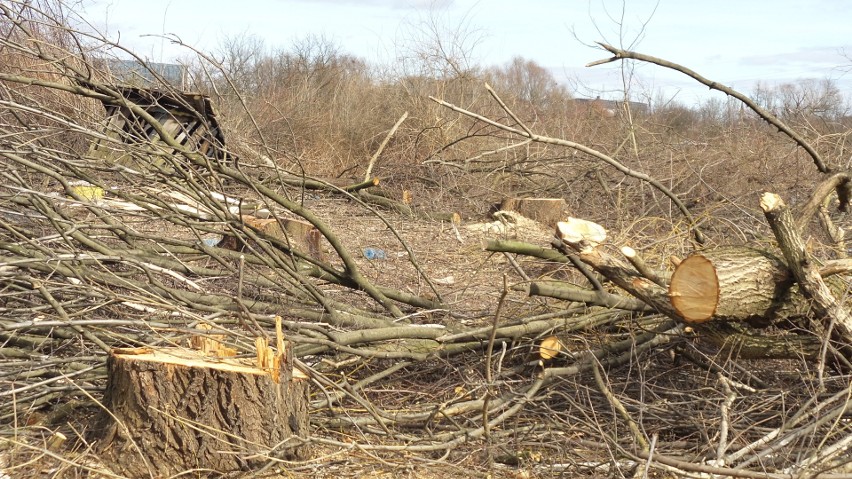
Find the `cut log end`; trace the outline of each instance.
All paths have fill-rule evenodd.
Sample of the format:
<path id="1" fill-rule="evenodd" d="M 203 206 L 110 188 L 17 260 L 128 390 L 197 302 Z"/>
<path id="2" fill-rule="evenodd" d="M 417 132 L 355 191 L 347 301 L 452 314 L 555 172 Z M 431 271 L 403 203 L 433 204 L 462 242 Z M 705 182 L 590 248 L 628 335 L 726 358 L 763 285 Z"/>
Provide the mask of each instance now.
<path id="1" fill-rule="evenodd" d="M 764 212 L 768 212 L 776 210 L 781 207 L 785 206 L 785 204 L 779 195 L 770 192 L 766 192 L 761 196 L 760 203 L 761 208 Z"/>
<path id="2" fill-rule="evenodd" d="M 542 340 L 539 350 L 539 354 L 542 360 L 549 360 L 555 358 L 560 352 L 562 348 L 562 344 L 557 336 L 548 336 Z"/>
<path id="3" fill-rule="evenodd" d="M 706 258 L 700 255 L 693 255 L 683 260 L 673 274 L 670 282 L 669 291 L 671 302 L 677 312 L 688 322 L 703 322 L 709 320 L 715 312 L 718 304 L 719 296 L 719 284 L 712 263 Z"/>
<path id="4" fill-rule="evenodd" d="M 746 247 L 723 247 L 699 252 L 688 257 L 679 264 L 672 275 L 669 287 L 670 301 L 675 310 L 687 322 L 700 322 L 716 319 L 728 321 L 771 318 L 786 299 L 787 293 L 792 283 L 791 273 L 780 259 L 767 252 Z"/>

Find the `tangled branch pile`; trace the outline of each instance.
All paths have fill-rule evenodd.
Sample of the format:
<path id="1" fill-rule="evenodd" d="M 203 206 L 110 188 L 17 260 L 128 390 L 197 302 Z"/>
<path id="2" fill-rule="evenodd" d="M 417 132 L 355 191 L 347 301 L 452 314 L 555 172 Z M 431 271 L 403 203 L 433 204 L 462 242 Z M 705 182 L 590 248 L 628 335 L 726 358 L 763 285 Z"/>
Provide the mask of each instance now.
<path id="1" fill-rule="evenodd" d="M 87 421 L 99 412 L 109 350 L 118 347 L 183 347 L 202 324 L 242 355 L 253 354 L 255 336 L 272 336 L 279 315 L 299 366 L 311 380 L 311 459 L 294 463 L 279 459 L 271 448 L 264 470 L 321 475 L 376 464 L 438 470 L 455 475 L 481 470 L 620 476 L 655 468 L 672 474 L 774 477 L 848 470 L 850 377 L 825 366 L 829 349 L 806 331 L 755 360 L 739 356 L 765 334 L 733 325 L 687 328 L 660 298 L 630 289 L 614 266 L 596 262 L 585 249 L 550 248 L 548 243 L 487 242 L 484 253 L 476 236 L 380 192 L 373 180 L 341 187 L 286 170 L 279 163 L 229 152 L 221 136 L 192 137 L 191 131 L 173 128 L 148 106 L 133 101 L 90 61 L 90 54 L 119 46 L 69 28 L 60 12 L 41 10 L 29 3 L 1 2 L 0 83 L 0 285 L 0 471 L 15 477 L 41 471 L 72 475 L 107 474 L 110 465 L 97 463 L 97 434 Z M 674 193 L 652 178 L 584 145 L 536 135 L 494 94 L 511 125 L 470 114 L 472 121 L 528 141 L 581 152 L 667 195 L 694 229 L 699 223 Z M 211 115 L 163 80 L 153 105 L 175 100 L 200 131 L 216 131 Z M 402 252 L 385 266 L 355 254 L 366 242 Z M 134 119 L 119 130 L 104 130 L 105 107 Z M 548 285 L 530 280 L 532 270 L 561 279 L 555 294 L 542 294 Z M 471 274 L 466 285 L 438 277 L 453 268 Z M 308 224 L 307 236 L 286 227 L 289 223 Z M 587 279 L 592 289 L 563 288 Z M 605 278 L 634 296 L 615 294 Z M 377 225 L 360 239 L 357 232 L 367 224 Z M 72 439 L 57 446 L 58 433 Z M 445 243 L 428 251 L 435 238 Z M 486 270 L 488 280 L 470 270 Z"/>

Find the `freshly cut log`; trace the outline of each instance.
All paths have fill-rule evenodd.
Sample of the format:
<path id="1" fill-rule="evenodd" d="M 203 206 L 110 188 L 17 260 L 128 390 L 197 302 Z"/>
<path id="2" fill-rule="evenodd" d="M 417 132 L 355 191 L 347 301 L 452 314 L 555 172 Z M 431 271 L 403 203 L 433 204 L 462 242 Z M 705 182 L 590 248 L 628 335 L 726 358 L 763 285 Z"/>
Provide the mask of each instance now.
<path id="1" fill-rule="evenodd" d="M 565 199 L 559 198 L 508 198 L 503 200 L 500 206 L 500 210 L 514 211 L 526 217 L 539 222 L 550 227 L 554 227 L 557 223 L 563 219 L 563 212 L 566 207 Z"/>
<path id="2" fill-rule="evenodd" d="M 793 283 L 792 275 L 784 262 L 768 252 L 746 247 L 725 247 L 705 250 L 692 254 L 679 264 L 672 275 L 669 290 L 670 302 L 675 309 L 687 322 L 703 322 L 711 319 L 728 320 L 742 320 L 770 317 L 789 297 L 787 293 Z"/>
<path id="3" fill-rule="evenodd" d="M 101 419 L 99 455 L 115 471 L 130 477 L 171 477 L 187 471 L 204 471 L 203 475 L 240 471 L 263 465 L 271 458 L 300 458 L 307 453 L 303 440 L 308 436 L 308 382 L 303 374 L 293 368 L 289 347 L 279 340 L 279 355 L 266 346 L 263 338 L 257 361 L 213 356 L 194 350 L 179 348 L 113 349 L 108 359 L 108 382 L 104 402 L 106 412 Z"/>

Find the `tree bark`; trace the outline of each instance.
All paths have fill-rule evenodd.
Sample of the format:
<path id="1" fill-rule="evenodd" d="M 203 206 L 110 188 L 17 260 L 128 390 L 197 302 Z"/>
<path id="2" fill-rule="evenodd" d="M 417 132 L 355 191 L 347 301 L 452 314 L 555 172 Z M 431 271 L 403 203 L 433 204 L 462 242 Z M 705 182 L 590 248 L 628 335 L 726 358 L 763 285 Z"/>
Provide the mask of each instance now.
<path id="1" fill-rule="evenodd" d="M 669 290 L 672 306 L 687 322 L 703 322 L 711 319 L 728 320 L 742 320 L 770 317 L 793 283 L 792 275 L 783 261 L 767 252 L 747 247 L 724 247 L 697 252 L 683 260 L 675 270 L 670 281 Z"/>
<path id="2" fill-rule="evenodd" d="M 722 357 L 731 357 L 741 359 L 802 359 L 813 361 L 818 359 L 821 348 L 821 342 L 816 335 L 798 334 L 791 333 L 769 336 L 764 331 L 751 328 L 748 323 L 736 322 L 712 322 L 696 326 L 696 338 L 700 341 L 708 343 L 716 349 L 712 354 Z"/>
<path id="3" fill-rule="evenodd" d="M 198 351 L 177 348 L 157 349 L 144 348 L 132 350 L 113 350 L 108 359 L 108 382 L 104 402 L 107 412 L 103 415 L 99 450 L 101 457 L 118 471 L 130 477 L 166 477 L 192 470 L 221 473 L 245 470 L 264 464 L 271 457 L 303 457 L 307 452 L 302 440 L 308 436 L 308 382 L 302 377 L 293 378 L 292 359 L 288 362 L 285 354 L 266 361 L 263 368 L 235 359 L 213 359 Z"/>
<path id="4" fill-rule="evenodd" d="M 530 282 L 526 290 L 529 296 L 538 296 L 549 297 L 576 302 L 581 302 L 591 306 L 601 306 L 609 308 L 648 312 L 654 310 L 644 302 L 633 297 L 623 296 L 602 291 L 584 290 L 562 282 L 551 281 L 547 282 Z"/>
<path id="5" fill-rule="evenodd" d="M 820 274 L 818 267 L 808 253 L 803 240 L 796 225 L 789 208 L 777 194 L 765 192 L 761 198 L 760 204 L 791 270 L 803 294 L 810 299 L 815 310 L 822 320 L 822 324 L 813 321 L 812 328 L 819 334 L 828 334 L 836 342 L 835 346 L 839 354 L 835 355 L 838 360 L 845 361 L 848 368 L 852 362 L 852 316 L 843 303 L 837 299 Z"/>

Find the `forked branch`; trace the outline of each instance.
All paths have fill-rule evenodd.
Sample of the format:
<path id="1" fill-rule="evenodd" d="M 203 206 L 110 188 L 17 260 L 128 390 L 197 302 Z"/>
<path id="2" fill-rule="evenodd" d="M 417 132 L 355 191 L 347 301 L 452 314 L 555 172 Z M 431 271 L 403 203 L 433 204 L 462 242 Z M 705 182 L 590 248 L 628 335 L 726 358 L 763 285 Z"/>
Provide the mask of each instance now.
<path id="1" fill-rule="evenodd" d="M 739 100 L 756 113 L 761 119 L 774 126 L 789 137 L 807 152 L 812 158 L 818 170 L 823 173 L 831 173 L 830 169 L 816 150 L 798 133 L 789 127 L 772 113 L 761 107 L 745 95 L 731 88 L 706 78 L 691 69 L 675 63 L 652 56 L 617 48 L 607 44 L 598 42 L 600 46 L 613 54 L 613 57 L 592 62 L 585 66 L 590 67 L 626 59 L 632 59 L 654 64 L 683 73 L 711 89 L 722 92 Z"/>

